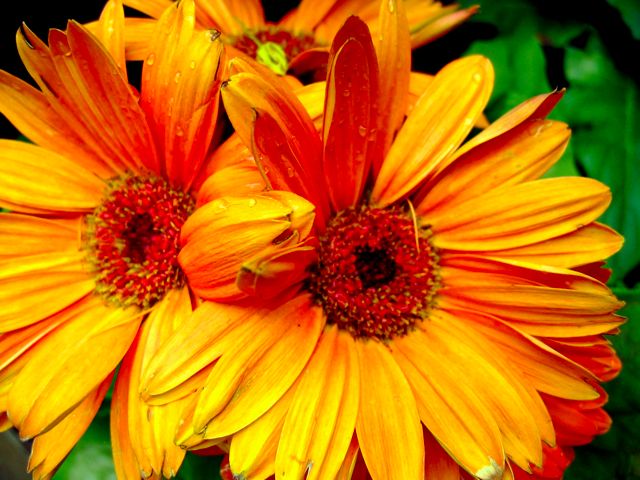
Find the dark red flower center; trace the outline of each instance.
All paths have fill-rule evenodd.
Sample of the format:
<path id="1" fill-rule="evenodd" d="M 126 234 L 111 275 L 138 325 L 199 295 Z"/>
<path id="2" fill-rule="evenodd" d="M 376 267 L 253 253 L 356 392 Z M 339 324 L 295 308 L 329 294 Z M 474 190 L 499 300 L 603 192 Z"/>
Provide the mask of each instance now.
<path id="1" fill-rule="evenodd" d="M 331 221 L 319 242 L 317 265 L 311 273 L 309 287 L 326 314 L 328 323 L 348 331 L 355 337 L 374 337 L 384 341 L 406 334 L 427 316 L 438 284 L 437 271 L 437 255 L 429 240 L 429 231 L 416 225 L 410 213 L 399 207 L 381 209 L 363 207 L 347 209 L 337 214 Z"/>
<path id="2" fill-rule="evenodd" d="M 173 188 L 164 180 L 154 177 L 127 176 L 113 181 L 106 192 L 104 200 L 87 219 L 87 245 L 91 266 L 97 277 L 95 290 L 108 300 L 122 306 L 136 305 L 142 308 L 148 308 L 157 302 L 171 289 L 184 285 L 184 277 L 177 261 L 180 229 L 195 205 L 193 198 L 187 193 Z"/>
<path id="3" fill-rule="evenodd" d="M 258 30 L 247 31 L 243 34 L 232 38 L 231 43 L 234 47 L 267 66 L 279 74 L 284 75 L 288 69 L 289 62 L 303 51 L 318 46 L 313 35 L 305 33 L 295 33 L 270 25 Z"/>

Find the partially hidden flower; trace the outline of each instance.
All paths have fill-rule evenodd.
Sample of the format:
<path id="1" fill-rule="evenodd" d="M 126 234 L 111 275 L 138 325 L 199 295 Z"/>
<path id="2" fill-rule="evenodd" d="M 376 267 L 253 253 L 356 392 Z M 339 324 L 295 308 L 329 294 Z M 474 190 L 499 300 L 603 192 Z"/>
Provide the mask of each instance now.
<path id="1" fill-rule="evenodd" d="M 622 306 L 606 285 L 606 271 L 599 264 L 619 249 L 623 241 L 617 233 L 596 221 L 610 203 L 609 188 L 590 178 L 539 178 L 560 158 L 571 136 L 566 124 L 545 118 L 563 95 L 557 91 L 525 101 L 471 139 L 467 138 L 492 93 L 493 71 L 489 60 L 473 55 L 450 63 L 437 74 L 404 120 L 409 85 L 394 82 L 396 67 L 410 47 L 408 39 L 374 45 L 365 23 L 352 16 L 337 34 L 330 52 L 322 130 L 319 134 L 302 105 L 286 86 L 248 72 L 234 74 L 221 90 L 225 106 L 240 138 L 251 147 L 267 190 L 218 198 L 201 206 L 182 228 L 180 262 L 194 291 L 207 300 L 196 309 L 190 322 L 163 345 L 152 360 L 141 386 L 146 397 L 156 401 L 197 390 L 199 398 L 190 405 L 177 439 L 186 449 L 232 435 L 229 457 L 231 472 L 239 478 L 349 478 L 360 456 L 373 479 L 464 478 L 482 479 L 545 478 L 569 464 L 572 446 L 585 442 L 608 428 L 600 382 L 615 377 L 621 365 L 604 335 L 616 332 L 623 319 L 614 313 Z M 403 23 L 402 1 L 382 10 L 390 33 Z"/>
<path id="2" fill-rule="evenodd" d="M 283 75 L 291 68 L 300 71 L 313 70 L 326 63 L 326 52 L 335 34 L 349 15 L 358 15 L 375 31 L 379 14 L 379 2 L 370 0 L 349 1 L 345 0 L 302 0 L 298 7 L 287 13 L 280 21 L 273 23 L 266 20 L 261 1 L 199 0 L 195 3 L 197 7 L 197 21 L 202 27 L 215 29 L 221 32 L 223 41 L 235 52 L 245 54 L 270 68 L 277 73 Z M 462 9 L 456 4 L 442 5 L 439 1 L 425 0 L 406 0 L 404 4 L 409 22 L 412 46 L 416 48 L 440 37 L 472 16 L 477 10 L 477 6 Z M 147 55 L 147 37 L 154 20 L 131 17 L 127 21 L 128 56 L 133 59 L 144 59 Z M 125 4 L 157 19 L 172 0 L 125 0 Z"/>
<path id="3" fill-rule="evenodd" d="M 87 428 L 116 377 L 111 407 L 111 435 L 118 478 L 164 478 L 174 476 L 186 453 L 172 442 L 184 400 L 160 407 L 146 405 L 138 395 L 140 377 L 159 344 L 187 320 L 195 300 L 177 261 L 180 228 L 195 207 L 195 193 L 205 174 L 209 148 L 216 129 L 223 47 L 218 38 L 195 27 L 195 7 L 192 0 L 184 0 L 161 15 L 150 46 L 151 53 L 143 69 L 140 93 L 128 83 L 125 66 L 123 6 L 119 0 L 108 1 L 94 35 L 72 20 L 64 31 L 51 29 L 47 46 L 23 25 L 16 38 L 23 63 L 40 89 L 0 70 L 0 110 L 32 143 L 0 139 L 0 205 L 11 212 L 0 214 L 0 401 L 4 428 L 14 425 L 23 439 L 34 439 L 29 468 L 35 478 L 49 478 Z"/>

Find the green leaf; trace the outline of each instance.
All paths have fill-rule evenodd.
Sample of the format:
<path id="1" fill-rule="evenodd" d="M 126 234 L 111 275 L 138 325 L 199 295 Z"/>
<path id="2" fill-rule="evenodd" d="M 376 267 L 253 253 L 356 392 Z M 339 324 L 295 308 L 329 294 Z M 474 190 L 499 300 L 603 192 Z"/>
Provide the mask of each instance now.
<path id="1" fill-rule="evenodd" d="M 213 480 L 220 479 L 220 465 L 223 457 L 221 455 L 215 456 L 202 456 L 188 452 L 176 478 L 178 480 Z"/>
<path id="2" fill-rule="evenodd" d="M 568 48 L 566 52 L 566 76 L 570 83 L 567 93 L 558 109 L 574 131 L 572 142 L 576 160 L 588 176 L 598 179 L 610 187 L 613 194 L 612 204 L 600 220 L 625 234 L 625 247 L 610 260 L 609 264 L 613 269 L 612 284 L 623 278 L 640 262 L 640 197 L 637 186 L 637 168 L 640 163 L 640 123 L 637 113 L 640 109 L 640 96 L 636 85 L 628 78 L 617 72 L 596 35 L 592 35 L 585 49 Z"/>
<path id="3" fill-rule="evenodd" d="M 609 4 L 613 6 L 619 10 L 625 22 L 630 29 L 634 37 L 640 40 L 640 2 L 637 0 L 607 0 Z"/>

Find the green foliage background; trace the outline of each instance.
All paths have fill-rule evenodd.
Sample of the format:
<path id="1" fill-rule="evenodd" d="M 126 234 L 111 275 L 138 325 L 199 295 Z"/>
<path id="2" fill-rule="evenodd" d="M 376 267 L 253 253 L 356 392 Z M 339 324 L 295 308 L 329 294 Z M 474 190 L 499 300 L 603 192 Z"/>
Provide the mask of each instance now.
<path id="1" fill-rule="evenodd" d="M 629 74 L 638 62 L 640 46 L 640 0 L 593 0 L 585 3 L 567 2 L 575 7 L 575 16 L 559 14 L 545 2 L 534 0 L 463 0 L 462 5 L 481 4 L 481 10 L 470 22 L 446 37 L 414 53 L 414 67 L 428 71 L 462 54 L 481 53 L 493 60 L 496 72 L 495 90 L 486 113 L 492 121 L 523 100 L 558 87 L 567 87 L 566 95 L 551 117 L 568 123 L 574 131 L 570 147 L 550 175 L 583 175 L 596 178 L 609 185 L 613 193 L 613 203 L 601 220 L 626 236 L 625 247 L 608 262 L 613 269 L 612 288 L 627 304 L 622 313 L 629 318 L 620 335 L 612 339 L 624 364 L 621 376 L 605 386 L 611 397 L 607 408 L 614 420 L 612 430 L 589 446 L 578 448 L 576 460 L 564 477 L 569 480 L 588 479 L 611 480 L 640 479 L 640 248 L 640 186 L 636 175 L 640 166 L 640 94 L 638 80 Z M 108 405 L 105 405 L 85 435 L 56 474 L 53 480 L 115 480 L 109 438 Z M 582 9 L 596 6 L 619 19 L 629 44 L 613 47 L 634 49 L 635 54 L 614 62 L 611 48 L 603 40 L 603 27 L 585 19 Z M 219 479 L 219 459 L 188 454 L 178 478 L 184 480 Z"/>

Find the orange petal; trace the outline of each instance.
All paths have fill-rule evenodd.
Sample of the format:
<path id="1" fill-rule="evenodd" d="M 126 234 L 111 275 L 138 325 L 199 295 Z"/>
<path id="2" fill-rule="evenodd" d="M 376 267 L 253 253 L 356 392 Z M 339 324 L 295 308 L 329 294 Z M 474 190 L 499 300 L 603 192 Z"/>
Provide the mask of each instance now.
<path id="1" fill-rule="evenodd" d="M 394 141 L 384 161 L 372 192 L 372 201 L 381 206 L 385 206 L 403 197 L 428 177 L 444 167 L 468 134 L 487 103 L 493 86 L 493 68 L 488 59 L 480 56 L 469 56 L 452 62 L 440 71 L 414 107 Z"/>
<path id="2" fill-rule="evenodd" d="M 101 178 L 109 178 L 115 175 L 115 171 L 95 157 L 76 133 L 74 129 L 68 125 L 47 100 L 44 94 L 25 82 L 0 70 L 0 110 L 15 127 L 26 137 L 38 145 L 72 160 L 77 164 L 96 174 Z"/>
<path id="3" fill-rule="evenodd" d="M 359 362 L 360 378 L 360 403 L 356 426 L 358 442 L 368 469 L 373 479 L 398 479 L 421 478 L 424 472 L 424 444 L 416 400 L 401 368 L 385 346 L 374 340 L 357 340 L 355 344 Z"/>
<path id="4" fill-rule="evenodd" d="M 244 164 L 234 165 L 219 169 L 209 176 L 198 191 L 198 207 L 218 198 L 231 195 L 245 195 L 258 194 L 266 189 L 265 183 L 255 163 L 247 161 Z"/>
<path id="5" fill-rule="evenodd" d="M 565 398 L 576 400 L 589 400 L 599 396 L 592 386 L 594 378 L 589 371 L 560 354 L 540 341 L 490 316 L 451 310 L 455 315 L 442 315 L 462 328 L 464 318 L 464 325 L 472 325 L 474 330 L 481 333 L 493 346 L 510 364 L 513 369 L 518 372 L 523 380 L 538 391 Z"/>
<path id="6" fill-rule="evenodd" d="M 111 155 L 111 161 L 120 166 L 121 170 L 125 169 L 137 171 L 142 167 L 151 165 L 147 160 L 154 155 L 154 147 L 144 115 L 138 104 L 138 100 L 123 75 L 121 70 L 102 45 L 81 25 L 72 21 L 68 25 L 66 33 L 55 30 L 50 30 L 49 41 L 52 58 L 58 75 L 65 88 L 66 96 L 61 98 L 75 106 L 73 112 L 78 120 L 102 143 L 103 155 Z"/>
<path id="7" fill-rule="evenodd" d="M 424 331 L 416 330 L 410 334 L 394 342 L 397 348 L 394 352 L 394 357 L 411 385 L 421 419 L 426 427 L 461 467 L 470 472 L 477 472 L 494 462 L 500 466 L 504 465 L 504 456 L 501 435 L 492 413 L 487 409 L 482 400 L 467 382 L 461 382 L 459 374 L 449 368 L 441 368 L 442 363 L 447 361 L 441 350 L 447 345 L 438 345 L 438 350 L 431 350 L 431 342 L 442 343 L 442 339 L 431 335 L 430 329 Z"/>
<path id="8" fill-rule="evenodd" d="M 452 208 L 468 200 L 503 186 L 514 185 L 538 178 L 559 159 L 568 144 L 570 132 L 566 124 L 542 119 L 525 121 L 512 130 L 487 142 L 481 144 L 459 157 L 430 182 L 422 187 L 416 195 L 417 200 L 416 211 L 419 215 L 437 215 L 444 209 Z"/>
<path id="9" fill-rule="evenodd" d="M 602 224 L 595 222 L 559 237 L 537 243 L 516 248 L 491 252 L 492 256 L 504 259 L 570 268 L 600 261 L 608 258 L 619 250 L 623 246 L 624 238 L 612 229 Z"/>
<path id="10" fill-rule="evenodd" d="M 451 456 L 447 453 L 427 429 L 424 433 L 425 453 L 426 458 L 425 463 L 425 479 L 452 480 L 460 480 L 461 476 L 460 467 Z"/>
<path id="11" fill-rule="evenodd" d="M 256 317 L 265 313 L 261 310 L 250 308 L 244 305 L 222 304 L 211 302 L 205 302 L 194 311 L 190 319 L 175 332 L 150 359 L 142 375 L 141 391 L 145 397 L 159 395 L 175 388 L 216 360 L 222 353 L 236 344 L 246 333 L 248 329 L 255 328 Z"/>
<path id="12" fill-rule="evenodd" d="M 154 308 L 141 328 L 140 333 L 122 362 L 118 376 L 116 389 L 121 382 L 125 382 L 127 401 L 118 409 L 121 411 L 126 408 L 129 428 L 130 447 L 134 452 L 139 471 L 145 476 L 160 475 L 169 478 L 175 475 L 181 465 L 185 452 L 174 443 L 174 435 L 180 421 L 183 409 L 190 399 L 186 397 L 168 404 L 159 406 L 150 406 L 143 402 L 139 395 L 141 373 L 149 362 L 155 355 L 160 345 L 187 321 L 191 313 L 191 302 L 187 288 L 170 291 Z"/>
<path id="13" fill-rule="evenodd" d="M 326 198 L 316 180 L 322 177 L 320 161 L 322 153 L 322 144 L 315 127 L 304 107 L 296 97 L 291 89 L 275 75 L 268 74 L 260 75 L 254 72 L 242 72 L 234 75 L 222 86 L 222 97 L 229 117 L 244 144 L 258 150 L 254 155 L 268 186 L 277 189 L 292 183 L 304 189 L 308 194 L 307 198 L 315 204 L 326 210 Z M 264 153 L 286 153 L 285 159 L 264 155 Z M 256 127 L 255 123 L 258 118 L 264 118 L 265 125 Z M 261 147 L 270 147 L 268 152 L 263 152 Z M 272 130 L 262 129 L 267 124 Z"/>
<path id="14" fill-rule="evenodd" d="M 609 340 L 601 336 L 594 336 L 577 339 L 543 339 L 544 343 L 551 347 L 556 351 L 587 369 L 601 381 L 609 381 L 615 378 L 619 374 L 622 367 L 620 359 L 617 355 Z"/>
<path id="15" fill-rule="evenodd" d="M 56 313 L 60 312 L 92 291 L 95 285 L 93 278 L 86 273 L 84 262 L 84 254 L 75 252 L 56 252 L 17 258 L 0 263 L 0 331 L 8 331 L 30 325 Z"/>
<path id="16" fill-rule="evenodd" d="M 45 433 L 37 436 L 33 442 L 32 449 L 27 470 L 32 473 L 33 478 L 47 478 L 53 474 L 56 469 L 69 453 L 90 425 L 102 403 L 111 384 L 113 374 L 111 374 L 73 410 L 51 429 Z"/>
<path id="17" fill-rule="evenodd" d="M 325 204 L 317 193 L 317 183 L 312 183 L 290 146 L 284 132 L 280 130 L 275 120 L 267 112 L 255 111 L 253 138 L 253 149 L 256 162 L 269 190 L 282 190 L 297 194 L 311 202 L 322 212 Z M 320 214 L 320 221 L 324 222 L 325 217 Z"/>
<path id="18" fill-rule="evenodd" d="M 324 324 L 323 313 L 308 295 L 300 295 L 282 305 L 257 322 L 249 335 L 241 339 L 229 350 L 222 355 L 214 367 L 200 396 L 194 419 L 194 432 L 202 434 L 206 438 L 221 438 L 237 432 L 266 412 L 289 389 L 304 367 L 312 353 Z"/>
<path id="19" fill-rule="evenodd" d="M 349 17 L 334 39 L 331 49 L 327 78 L 323 132 L 324 151 L 322 163 L 328 189 L 328 193 L 335 211 L 339 211 L 357 204 L 363 192 L 371 166 L 380 164 L 381 152 L 377 147 L 378 133 L 377 103 L 379 95 L 377 59 L 369 31 L 364 23 L 356 17 Z"/>
<path id="20" fill-rule="evenodd" d="M 147 114 L 156 140 L 161 147 L 162 155 L 159 171 L 171 179 L 174 184 L 189 188 L 203 166 L 216 125 L 220 85 L 224 62 L 222 43 L 215 32 L 195 29 L 195 8 L 193 0 L 184 0 L 175 8 L 169 8 L 159 21 L 152 42 L 149 55 L 143 65 L 142 80 L 141 106 Z"/>
<path id="21" fill-rule="evenodd" d="M 0 205 L 9 203 L 19 211 L 37 209 L 46 212 L 90 212 L 100 201 L 105 184 L 91 172 L 52 151 L 25 142 L 1 139 L 0 144 Z"/>
<path id="22" fill-rule="evenodd" d="M 305 280 L 309 274 L 309 269 L 317 259 L 316 251 L 314 246 L 301 243 L 256 257 L 244 263 L 236 278 L 236 283 L 239 289 L 251 296 L 263 299 L 273 298 L 292 286 Z"/>
<path id="23" fill-rule="evenodd" d="M 76 406 L 112 372 L 122 358 L 134 337 L 141 319 L 138 311 L 115 309 L 97 299 L 94 308 L 81 312 L 49 335 L 33 349 L 29 360 L 16 379 L 9 393 L 9 416 L 20 431 L 21 437 L 27 439 L 44 432 L 53 426 L 70 410 Z"/>
<path id="24" fill-rule="evenodd" d="M 296 32 L 301 31 L 306 32 L 313 31 L 315 26 L 324 19 L 324 18 L 338 2 L 337 0 L 301 0 L 296 10 L 287 16 L 280 22 L 280 26 L 286 28 L 290 29 Z"/>
<path id="25" fill-rule="evenodd" d="M 290 245 L 281 242 L 289 238 L 304 238 L 305 232 L 296 230 L 298 220 L 297 209 L 304 221 L 300 226 L 308 233 L 309 222 L 313 219 L 312 206 L 302 198 L 286 192 L 265 193 L 248 197 L 224 197 L 213 201 L 198 209 L 183 225 L 181 236 L 182 249 L 178 258 L 193 290 L 205 299 L 240 298 L 247 295 L 238 289 L 235 282 L 242 265 L 253 257 L 279 250 L 281 245 L 285 248 Z"/>
<path id="26" fill-rule="evenodd" d="M 405 2 L 396 0 L 391 0 L 387 2 L 380 2 L 379 25 L 379 34 L 375 43 L 379 65 L 380 79 L 380 94 L 378 102 L 378 108 L 380 135 L 383 135 L 380 160 L 385 156 L 392 142 L 396 132 L 400 127 L 407 111 L 409 97 L 411 61 L 411 50 L 409 28 L 404 6 Z M 378 172 L 380 165 L 375 165 L 375 172 Z"/>
<path id="27" fill-rule="evenodd" d="M 198 18 L 207 19 L 201 22 L 208 27 L 214 26 L 226 34 L 241 35 L 247 29 L 251 29 L 264 26 L 265 24 L 263 9 L 260 0 L 226 0 L 222 1 L 207 1 L 198 3 L 199 11 Z"/>
<path id="28" fill-rule="evenodd" d="M 342 464 L 353 436 L 358 410 L 359 379 L 355 346 L 350 335 L 338 331 L 337 327 L 333 326 L 324 330 L 314 353 L 301 376 L 285 421 L 276 457 L 275 472 L 283 477 L 300 478 L 305 477 L 309 479 L 335 478 Z"/>
<path id="29" fill-rule="evenodd" d="M 498 250 L 523 246 L 560 236 L 576 230 L 593 221 L 605 211 L 611 200 L 611 194 L 608 187 L 593 179 L 581 177 L 567 177 L 544 179 L 496 189 L 441 212 L 426 216 L 423 221 L 432 226 L 434 233 L 434 243 L 440 248 L 463 250 Z"/>
<path id="30" fill-rule="evenodd" d="M 476 5 L 469 8 L 456 11 L 458 5 L 454 4 L 444 7 L 440 7 L 441 11 L 434 18 L 429 21 L 423 21 L 416 25 L 415 22 L 411 22 L 411 35 L 412 47 L 416 48 L 439 38 L 451 30 L 467 20 L 479 10 L 479 7 Z"/>
<path id="31" fill-rule="evenodd" d="M 17 257 L 35 255 L 46 253 L 77 251 L 81 245 L 81 217 L 64 220 L 47 219 L 29 215 L 2 213 L 0 217 L 0 259 L 9 259 Z"/>
<path id="32" fill-rule="evenodd" d="M 295 383 L 268 411 L 248 426 L 234 435 L 232 439 L 229 454 L 230 467 L 234 476 L 242 478 L 266 478 L 274 475 L 276 453 L 286 413 L 290 406 L 293 395 L 297 388 Z"/>
<path id="33" fill-rule="evenodd" d="M 103 9 L 96 27 L 93 33 L 98 37 L 116 64 L 120 69 L 126 82 L 127 76 L 125 57 L 125 37 L 124 29 L 125 27 L 124 12 L 122 0 L 108 0 Z"/>

